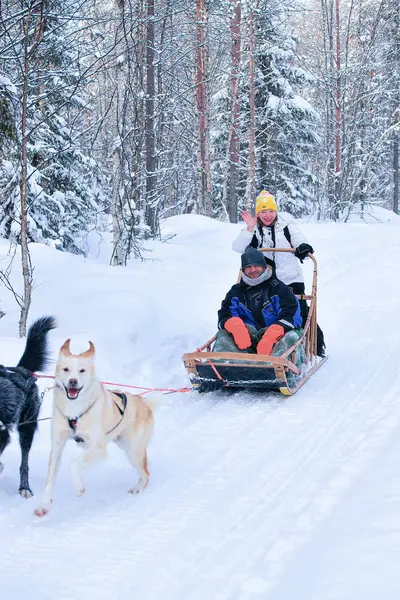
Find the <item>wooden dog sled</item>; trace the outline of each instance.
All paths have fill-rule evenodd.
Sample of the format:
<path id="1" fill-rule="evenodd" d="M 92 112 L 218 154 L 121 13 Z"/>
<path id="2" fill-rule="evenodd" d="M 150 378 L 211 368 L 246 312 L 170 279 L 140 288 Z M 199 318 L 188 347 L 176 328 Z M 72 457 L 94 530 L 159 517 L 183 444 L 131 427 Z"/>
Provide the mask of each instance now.
<path id="1" fill-rule="evenodd" d="M 193 388 L 201 392 L 206 392 L 224 388 L 243 388 L 273 390 L 278 390 L 285 395 L 293 395 L 326 361 L 328 357 L 319 358 L 316 353 L 317 343 L 317 261 L 311 253 L 307 255 L 314 263 L 311 294 L 296 297 L 306 300 L 309 304 L 309 313 L 301 336 L 287 349 L 279 356 L 232 352 L 212 352 L 211 348 L 216 338 L 216 334 L 203 345 L 194 352 L 183 354 L 183 360 L 191 381 Z M 280 249 L 276 248 L 273 252 L 296 252 L 291 248 Z M 303 358 L 301 366 L 295 364 L 300 350 Z M 263 248 L 262 252 L 271 252 L 271 249 Z M 302 345 L 304 351 L 297 347 Z M 241 276 L 240 271 L 238 281 Z"/>

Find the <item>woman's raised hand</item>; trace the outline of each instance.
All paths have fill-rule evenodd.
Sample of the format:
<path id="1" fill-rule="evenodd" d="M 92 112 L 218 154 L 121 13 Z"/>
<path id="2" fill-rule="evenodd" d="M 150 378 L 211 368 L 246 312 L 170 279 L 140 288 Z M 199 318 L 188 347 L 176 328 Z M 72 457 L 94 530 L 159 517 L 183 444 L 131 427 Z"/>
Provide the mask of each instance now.
<path id="1" fill-rule="evenodd" d="M 245 222 L 247 226 L 247 230 L 251 232 L 253 231 L 257 223 L 257 217 L 256 215 L 252 216 L 248 211 L 244 210 L 240 213 L 242 218 Z"/>

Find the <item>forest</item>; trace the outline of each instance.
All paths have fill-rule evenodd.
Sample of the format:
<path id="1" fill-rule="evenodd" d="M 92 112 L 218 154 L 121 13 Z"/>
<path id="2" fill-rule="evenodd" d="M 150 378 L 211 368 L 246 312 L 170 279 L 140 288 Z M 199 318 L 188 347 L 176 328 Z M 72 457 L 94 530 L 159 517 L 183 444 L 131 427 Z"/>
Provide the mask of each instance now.
<path id="1" fill-rule="evenodd" d="M 23 308 L 27 305 L 33 277 L 28 244 L 37 241 L 67 252 L 85 254 L 85 236 L 92 230 L 111 233 L 113 248 L 111 265 L 125 265 L 129 257 L 140 257 L 145 239 L 160 236 L 160 223 L 167 217 L 184 213 L 194 213 L 236 223 L 243 209 L 253 210 L 255 197 L 263 187 L 275 195 L 280 209 L 298 218 L 310 215 L 320 220 L 346 221 L 353 210 L 362 215 L 374 203 L 399 213 L 400 65 L 400 0 L 2 0 L 0 22 L 0 235 L 20 248 L 25 292 L 17 298 Z M 4 285 L 11 286 L 8 270 L 2 267 L 0 275 Z M 26 315 L 23 310 L 19 330 L 23 332 Z"/>

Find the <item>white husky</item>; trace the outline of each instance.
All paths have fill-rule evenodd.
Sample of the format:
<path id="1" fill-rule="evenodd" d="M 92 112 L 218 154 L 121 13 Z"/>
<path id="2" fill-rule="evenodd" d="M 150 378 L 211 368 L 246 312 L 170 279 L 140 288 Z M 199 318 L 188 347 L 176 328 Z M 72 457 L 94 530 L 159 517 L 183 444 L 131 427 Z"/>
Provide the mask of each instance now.
<path id="1" fill-rule="evenodd" d="M 52 444 L 46 485 L 42 502 L 34 511 L 37 516 L 47 515 L 52 502 L 54 482 L 66 441 L 72 439 L 81 444 L 84 451 L 81 457 L 71 462 L 71 473 L 73 485 L 78 495 L 82 495 L 86 491 L 82 476 L 83 468 L 105 457 L 107 444 L 111 441 L 116 442 L 126 453 L 139 475 L 138 483 L 128 491 L 137 494 L 147 486 L 149 479 L 146 449 L 151 436 L 153 424 L 152 402 L 148 403 L 140 396 L 113 390 L 107 390 L 95 374 L 94 365 L 95 346 L 90 342 L 89 350 L 74 356 L 70 351 L 70 338 L 61 346 L 59 358 L 56 366 L 55 385 L 51 431 Z"/>

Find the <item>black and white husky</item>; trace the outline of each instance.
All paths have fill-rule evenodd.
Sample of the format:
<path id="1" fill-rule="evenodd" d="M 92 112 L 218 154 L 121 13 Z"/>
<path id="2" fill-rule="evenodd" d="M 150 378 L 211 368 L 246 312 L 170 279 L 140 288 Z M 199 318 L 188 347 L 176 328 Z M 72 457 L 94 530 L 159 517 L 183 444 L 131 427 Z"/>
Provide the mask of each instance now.
<path id="1" fill-rule="evenodd" d="M 29 329 L 24 352 L 17 366 L 11 368 L 0 365 L 0 456 L 10 441 L 10 432 L 13 427 L 18 428 L 20 446 L 21 450 L 20 483 L 19 492 L 23 497 L 28 498 L 33 495 L 29 483 L 29 468 L 28 464 L 29 454 L 35 432 L 37 428 L 37 421 L 40 408 L 40 400 L 34 372 L 43 370 L 48 363 L 49 355 L 47 343 L 47 333 L 56 327 L 56 323 L 54 317 L 44 317 L 37 320 Z M 0 461 L 0 473 L 3 469 L 3 465 Z"/>

